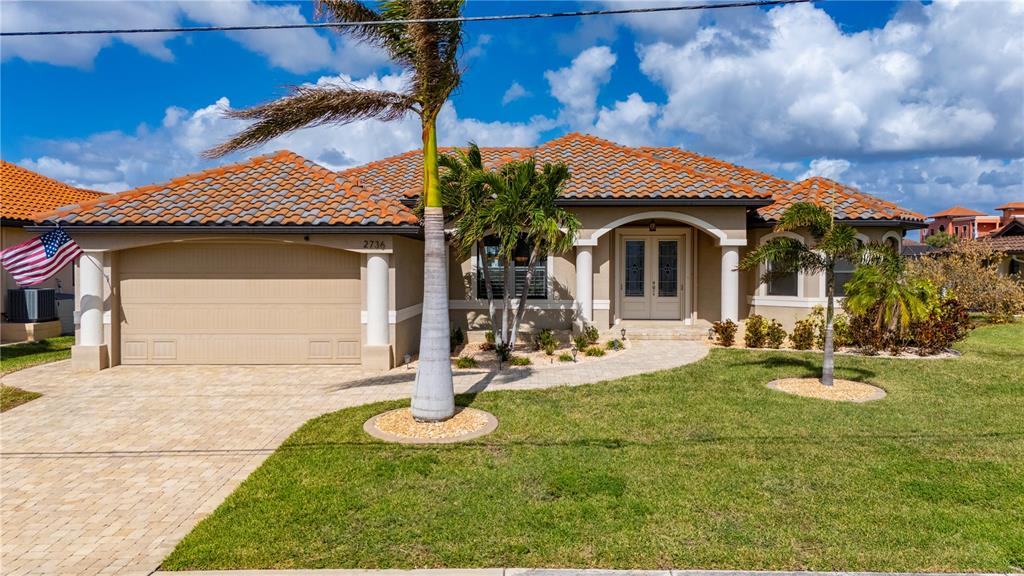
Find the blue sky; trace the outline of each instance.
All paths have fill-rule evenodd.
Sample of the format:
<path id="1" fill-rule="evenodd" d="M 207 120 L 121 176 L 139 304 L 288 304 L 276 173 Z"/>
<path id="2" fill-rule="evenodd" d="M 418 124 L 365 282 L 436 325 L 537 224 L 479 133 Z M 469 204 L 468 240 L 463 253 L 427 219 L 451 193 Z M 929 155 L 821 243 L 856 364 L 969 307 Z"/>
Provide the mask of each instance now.
<path id="1" fill-rule="evenodd" d="M 627 144 L 677 145 L 791 178 L 817 174 L 833 177 L 917 210 L 930 212 L 958 203 L 987 211 L 1004 202 L 1024 197 L 1024 4 L 1017 2 L 825 2 L 809 5 L 683 13 L 469 24 L 463 54 L 464 82 L 441 121 L 443 144 L 465 143 L 529 145 L 576 129 Z M 289 84 L 347 81 L 364 86 L 396 86 L 401 74 L 376 50 L 327 31 L 300 30 L 284 32 L 215 33 L 113 37 L 3 39 L 0 102 L 0 142 L 3 158 L 80 186 L 113 191 L 164 180 L 210 165 L 198 155 L 240 127 L 219 112 L 281 96 Z M 80 2 L 64 4 L 3 2 L 0 17 L 4 30 L 289 22 L 313 20 L 309 3 L 238 2 Z M 416 147 L 418 134 L 415 118 L 389 124 L 373 122 L 301 131 L 245 155 L 286 147 L 337 170 Z M 471 2 L 466 12 L 473 15 L 622 7 L 618 2 Z"/>

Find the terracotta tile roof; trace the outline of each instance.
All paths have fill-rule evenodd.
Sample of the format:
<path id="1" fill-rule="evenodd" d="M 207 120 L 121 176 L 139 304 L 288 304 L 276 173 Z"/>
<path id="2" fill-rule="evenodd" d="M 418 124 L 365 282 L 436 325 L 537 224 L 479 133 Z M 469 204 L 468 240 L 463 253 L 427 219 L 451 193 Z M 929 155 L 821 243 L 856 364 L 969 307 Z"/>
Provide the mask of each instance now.
<path id="1" fill-rule="evenodd" d="M 816 176 L 799 181 L 787 193 L 777 196 L 774 203 L 758 210 L 758 215 L 765 220 L 777 220 L 789 206 L 799 202 L 809 202 L 834 209 L 836 220 L 876 220 L 923 221 L 926 216 L 902 208 L 895 204 L 865 193 L 853 187 L 845 185 L 823 177 Z"/>
<path id="2" fill-rule="evenodd" d="M 497 147 L 480 149 L 487 167 L 497 167 L 511 160 L 528 158 L 531 154 L 540 162 L 565 162 L 572 174 L 564 195 L 566 199 L 655 199 L 662 198 L 685 199 L 770 199 L 770 193 L 757 190 L 741 182 L 732 182 L 725 178 L 702 172 L 666 159 L 660 159 L 646 152 L 587 135 L 572 133 L 532 148 Z M 356 177 L 366 183 L 406 198 L 418 197 L 422 188 L 422 156 L 420 150 L 406 153 L 343 171 L 343 175 Z M 441 152 L 450 152 L 453 148 L 445 148 Z"/>
<path id="3" fill-rule="evenodd" d="M 674 162 L 688 167 L 697 171 L 721 177 L 731 181 L 747 185 L 757 190 L 766 191 L 774 196 L 783 194 L 789 191 L 793 182 L 769 174 L 675 147 L 642 147 L 638 149 L 658 158 Z"/>
<path id="4" fill-rule="evenodd" d="M 422 189 L 422 150 L 414 150 L 402 154 L 341 171 L 340 175 L 356 178 L 363 184 L 399 198 L 418 198 Z M 496 168 L 510 161 L 529 157 L 535 149 L 516 147 L 489 147 L 480 149 L 485 167 Z M 438 152 L 448 155 L 456 150 L 452 147 L 440 147 Z"/>
<path id="5" fill-rule="evenodd" d="M 103 193 L 74 187 L 0 159 L 0 217 L 11 220 L 31 220 L 35 213 L 52 210 L 64 206 L 71 205 L 105 196 Z"/>
<path id="6" fill-rule="evenodd" d="M 1009 235 L 1011 236 L 991 237 L 985 237 L 981 240 L 988 243 L 996 250 L 1007 253 L 1013 254 L 1024 253 L 1024 235 Z"/>
<path id="7" fill-rule="evenodd" d="M 1024 202 L 1009 202 L 995 209 L 999 210 L 1024 209 Z"/>
<path id="8" fill-rule="evenodd" d="M 933 218 L 931 219 L 946 217 L 973 216 L 986 216 L 986 214 L 975 210 L 956 205 L 956 206 L 928 216 L 928 218 Z"/>
<path id="9" fill-rule="evenodd" d="M 409 208 L 371 188 L 362 186 L 356 179 L 340 175 L 288 151 L 281 151 L 270 155 L 255 157 L 243 162 L 183 176 L 163 184 L 145 186 L 85 203 L 80 207 L 37 215 L 37 220 L 76 225 L 205 225 L 228 226 L 251 225 L 398 225 L 417 224 L 417 219 Z"/>
<path id="10" fill-rule="evenodd" d="M 628 147 L 587 135 L 572 133 L 534 148 L 486 147 L 481 149 L 486 166 L 497 167 L 510 160 L 526 158 L 532 154 L 541 162 L 562 161 L 569 165 L 572 175 L 565 197 L 578 199 L 679 198 L 699 198 L 776 199 L 774 204 L 759 209 L 759 216 L 767 220 L 775 220 L 787 206 L 804 198 L 816 198 L 815 185 L 825 181 L 829 190 L 834 185 L 843 199 L 838 204 L 837 216 L 853 219 L 885 219 L 919 221 L 925 217 L 853 188 L 824 179 L 810 179 L 796 183 L 762 172 L 673 147 Z M 422 183 L 420 151 L 414 151 L 346 170 L 342 174 L 357 177 L 362 181 L 403 198 L 419 197 Z M 441 150 L 450 153 L 452 147 Z"/>

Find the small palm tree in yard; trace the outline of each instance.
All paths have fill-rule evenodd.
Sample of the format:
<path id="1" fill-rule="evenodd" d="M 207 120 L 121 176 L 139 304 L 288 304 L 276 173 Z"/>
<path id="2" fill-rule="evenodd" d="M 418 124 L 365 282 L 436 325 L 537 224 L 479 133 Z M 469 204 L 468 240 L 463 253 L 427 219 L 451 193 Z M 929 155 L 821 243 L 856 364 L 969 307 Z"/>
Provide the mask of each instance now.
<path id="1" fill-rule="evenodd" d="M 746 255 L 739 268 L 746 270 L 768 265 L 760 281 L 765 282 L 798 271 L 809 274 L 825 274 L 826 300 L 826 313 L 823 368 L 820 380 L 823 385 L 832 386 L 834 377 L 834 344 L 833 333 L 835 278 L 835 265 L 841 260 L 856 260 L 862 252 L 852 227 L 835 222 L 832 213 L 826 208 L 810 203 L 795 203 L 782 214 L 774 230 L 780 232 L 806 229 L 816 241 L 816 246 L 810 247 L 795 239 L 784 236 L 773 238 Z"/>
<path id="2" fill-rule="evenodd" d="M 341 29 L 386 51 L 393 61 L 410 73 L 406 89 L 397 92 L 365 89 L 354 86 L 300 86 L 283 98 L 247 109 L 229 111 L 229 116 L 254 121 L 248 128 L 207 153 L 215 157 L 261 144 L 286 133 L 306 127 L 327 124 L 344 124 L 362 119 L 396 120 L 410 113 L 417 114 L 421 119 L 424 166 L 423 194 L 426 208 L 423 220 L 425 241 L 424 254 L 424 290 L 419 362 L 412 402 L 412 414 L 417 420 L 437 421 L 449 418 L 454 414 L 454 394 L 449 353 L 449 316 L 443 209 L 439 185 L 436 121 L 440 110 L 461 79 L 457 56 L 462 39 L 461 23 L 450 22 L 352 26 Z M 463 0 L 386 0 L 377 4 L 377 10 L 357 0 L 318 0 L 317 12 L 339 21 L 361 23 L 384 20 L 421 20 L 459 17 Z"/>
<path id="3" fill-rule="evenodd" d="M 865 264 L 857 268 L 852 278 L 846 285 L 846 297 L 845 306 L 851 313 L 859 315 L 873 315 L 872 320 L 879 331 L 887 331 L 902 338 L 911 322 L 927 317 L 936 296 L 935 288 L 928 280 L 909 275 L 903 258 L 891 248 L 880 245 L 871 245 L 865 249 Z"/>
<path id="4" fill-rule="evenodd" d="M 453 156 L 442 157 L 442 165 L 448 169 L 442 177 L 442 189 L 447 211 L 454 224 L 454 237 L 461 253 L 465 255 L 475 246 L 479 255 L 488 305 L 488 313 L 499 354 L 504 355 L 513 350 L 519 328 L 525 315 L 527 300 L 537 262 L 548 255 L 567 251 L 575 241 L 580 225 L 576 215 L 555 204 L 571 175 L 564 164 L 545 164 L 539 168 L 533 159 L 509 162 L 497 171 L 484 169 L 478 146 L 471 144 L 467 151 L 459 151 Z M 525 264 L 525 277 L 517 295 L 515 292 L 515 258 L 517 247 L 525 244 L 529 251 Z M 495 302 L 493 280 L 490 273 L 493 257 L 505 278 L 500 315 Z M 496 254 L 489 255 L 484 240 L 490 236 L 497 240 Z"/>

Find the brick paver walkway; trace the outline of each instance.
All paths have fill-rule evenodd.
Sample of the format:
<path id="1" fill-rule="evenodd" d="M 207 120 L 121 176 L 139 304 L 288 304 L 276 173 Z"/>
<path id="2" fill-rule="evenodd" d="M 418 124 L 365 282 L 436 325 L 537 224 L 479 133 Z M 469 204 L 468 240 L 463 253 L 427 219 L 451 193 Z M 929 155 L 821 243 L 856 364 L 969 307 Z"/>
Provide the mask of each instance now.
<path id="1" fill-rule="evenodd" d="M 371 377 L 355 368 L 324 366 L 202 366 L 118 367 L 92 375 L 72 375 L 67 361 L 24 370 L 4 377 L 3 383 L 42 393 L 43 397 L 0 415 L 0 571 L 6 576 L 29 574 L 149 574 L 196 523 L 209 513 L 297 427 L 312 417 L 340 408 L 410 396 L 414 372 L 403 368 Z M 566 366 L 508 369 L 496 374 L 479 371 L 457 373 L 456 390 L 522 389 L 581 384 L 674 367 L 703 358 L 708 348 L 696 342 L 641 342 L 616 357 Z"/>

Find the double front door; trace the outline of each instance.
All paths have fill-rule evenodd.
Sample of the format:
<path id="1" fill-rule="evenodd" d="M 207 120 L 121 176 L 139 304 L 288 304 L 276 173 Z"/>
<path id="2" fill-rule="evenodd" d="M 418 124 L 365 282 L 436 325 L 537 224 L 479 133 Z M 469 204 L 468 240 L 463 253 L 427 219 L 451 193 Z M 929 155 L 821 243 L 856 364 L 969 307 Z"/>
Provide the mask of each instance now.
<path id="1" fill-rule="evenodd" d="M 681 318 L 681 307 L 683 287 L 681 269 L 683 242 L 681 237 L 624 236 L 622 247 L 621 285 L 622 319 L 635 319 L 677 320 Z"/>

